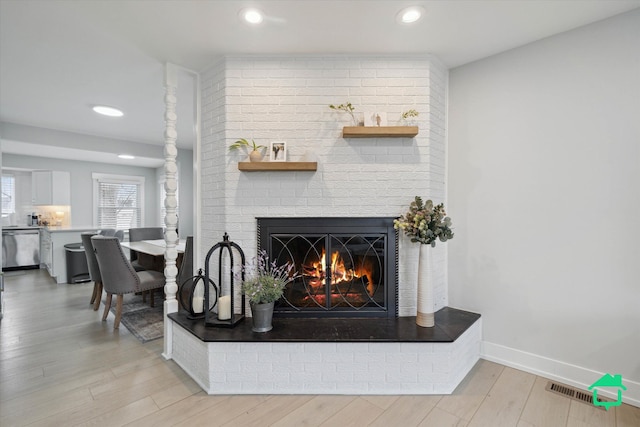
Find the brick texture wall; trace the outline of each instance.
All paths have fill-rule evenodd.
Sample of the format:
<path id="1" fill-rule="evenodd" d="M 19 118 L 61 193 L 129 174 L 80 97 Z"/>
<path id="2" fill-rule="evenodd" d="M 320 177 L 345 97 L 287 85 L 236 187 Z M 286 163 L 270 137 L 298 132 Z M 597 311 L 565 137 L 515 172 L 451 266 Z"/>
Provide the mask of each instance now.
<path id="1" fill-rule="evenodd" d="M 481 337 L 481 320 L 478 320 L 453 343 L 354 343 L 308 342 L 304 343 L 276 342 L 203 342 L 181 327 L 174 328 L 173 358 L 208 394 L 451 394 L 478 360 Z"/>
<path id="2" fill-rule="evenodd" d="M 400 216 L 417 194 L 440 203 L 445 198 L 445 109 L 447 70 L 435 59 L 427 55 L 413 56 L 234 56 L 225 58 L 202 75 L 202 206 L 203 254 L 227 232 L 232 240 L 240 244 L 248 257 L 254 256 L 256 249 L 256 216 Z M 412 108 L 420 113 L 417 122 L 421 132 L 414 138 L 345 139 L 341 137 L 342 126 L 351 125 L 350 116 L 329 109 L 328 104 L 338 104 L 350 101 L 360 114 L 369 111 L 386 111 L 389 125 L 400 124 L 400 113 Z M 229 152 L 228 146 L 239 138 L 254 139 L 257 143 L 268 146 L 271 140 L 287 141 L 288 160 L 318 160 L 317 172 L 239 172 L 236 163 L 246 159 L 245 153 Z M 405 239 L 401 239 L 399 279 L 399 316 L 415 315 L 415 257 Z M 436 247 L 435 275 L 436 309 L 447 305 L 446 252 L 442 244 Z"/>

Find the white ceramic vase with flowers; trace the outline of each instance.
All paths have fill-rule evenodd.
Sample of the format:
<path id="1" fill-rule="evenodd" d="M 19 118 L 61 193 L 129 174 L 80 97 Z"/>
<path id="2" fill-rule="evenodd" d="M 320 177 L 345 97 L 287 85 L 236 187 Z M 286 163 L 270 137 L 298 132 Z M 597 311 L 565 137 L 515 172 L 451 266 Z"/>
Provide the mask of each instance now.
<path id="1" fill-rule="evenodd" d="M 454 236 L 451 226 L 451 219 L 447 216 L 442 203 L 434 206 L 433 200 L 423 201 L 420 197 L 416 196 L 407 213 L 394 221 L 394 227 L 398 230 L 402 230 L 411 240 L 414 244 L 419 245 L 419 259 L 417 269 L 417 302 L 416 325 L 423 327 L 433 327 L 435 323 L 434 308 L 435 302 L 433 284 L 432 252 L 430 249 L 436 245 L 436 241 L 446 242 Z"/>

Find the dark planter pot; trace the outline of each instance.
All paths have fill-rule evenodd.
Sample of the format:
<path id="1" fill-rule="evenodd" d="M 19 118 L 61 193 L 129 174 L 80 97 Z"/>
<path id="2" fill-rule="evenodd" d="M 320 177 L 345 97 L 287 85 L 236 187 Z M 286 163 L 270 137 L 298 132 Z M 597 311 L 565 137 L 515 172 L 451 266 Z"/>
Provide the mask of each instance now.
<path id="1" fill-rule="evenodd" d="M 274 302 L 270 302 L 272 303 L 256 304 L 250 303 L 252 314 L 252 323 L 253 325 L 252 330 L 255 332 L 269 332 L 272 328 L 272 322 L 274 306 Z"/>

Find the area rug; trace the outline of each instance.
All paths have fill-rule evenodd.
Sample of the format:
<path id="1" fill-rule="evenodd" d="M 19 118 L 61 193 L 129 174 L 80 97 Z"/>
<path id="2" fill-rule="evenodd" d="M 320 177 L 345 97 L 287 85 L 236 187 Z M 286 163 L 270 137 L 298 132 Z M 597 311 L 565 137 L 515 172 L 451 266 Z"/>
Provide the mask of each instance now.
<path id="1" fill-rule="evenodd" d="M 123 307 L 121 321 L 121 327 L 124 326 L 139 340 L 144 343 L 158 339 L 163 337 L 164 330 L 163 317 L 163 292 L 155 292 L 154 299 L 155 307 L 150 307 L 149 302 L 149 297 L 147 296 L 146 302 L 142 302 L 142 295 L 126 294 L 123 301 Z M 115 317 L 116 301 L 117 297 L 114 295 L 112 301 L 110 311 Z"/>

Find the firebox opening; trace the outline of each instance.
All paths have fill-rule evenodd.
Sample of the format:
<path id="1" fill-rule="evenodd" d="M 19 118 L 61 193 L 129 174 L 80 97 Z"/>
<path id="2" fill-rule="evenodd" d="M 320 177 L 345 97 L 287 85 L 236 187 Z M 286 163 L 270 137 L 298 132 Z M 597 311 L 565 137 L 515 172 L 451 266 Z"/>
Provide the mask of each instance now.
<path id="1" fill-rule="evenodd" d="M 271 260 L 276 260 L 279 264 L 291 262 L 300 276 L 288 285 L 282 299 L 276 304 L 275 315 L 283 317 L 396 317 L 397 284 L 396 265 L 397 241 L 392 218 L 258 218 L 258 250 L 266 250 Z"/>

